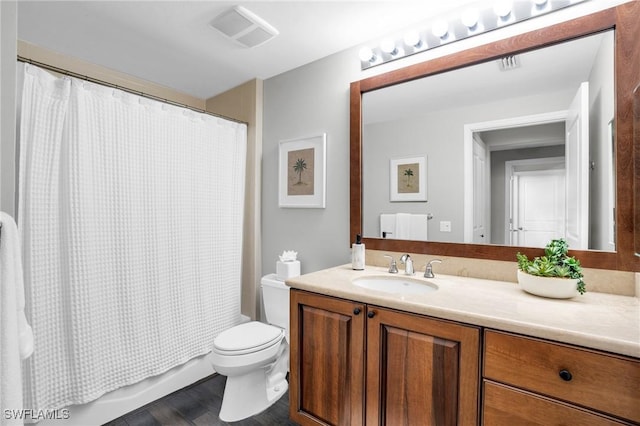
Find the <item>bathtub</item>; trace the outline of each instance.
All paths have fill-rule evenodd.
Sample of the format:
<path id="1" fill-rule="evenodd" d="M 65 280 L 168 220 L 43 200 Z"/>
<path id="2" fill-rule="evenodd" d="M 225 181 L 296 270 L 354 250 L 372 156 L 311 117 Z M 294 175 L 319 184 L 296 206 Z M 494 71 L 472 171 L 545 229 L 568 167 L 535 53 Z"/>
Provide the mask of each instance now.
<path id="1" fill-rule="evenodd" d="M 210 354 L 205 354 L 182 365 L 177 366 L 163 374 L 145 379 L 135 384 L 117 389 L 104 395 L 96 400 L 85 404 L 67 407 L 68 413 L 62 418 L 38 421 L 36 426 L 80 426 L 101 425 L 117 418 L 171 393 L 190 385 L 215 373 L 210 360 Z M 249 317 L 242 315 L 242 322 L 250 321 Z"/>
<path id="2" fill-rule="evenodd" d="M 74 405 L 66 408 L 65 418 L 39 421 L 36 426 L 78 426 L 101 425 L 147 404 L 151 402 L 209 376 L 215 372 L 209 359 L 210 354 L 206 354 L 174 368 L 161 375 L 148 378 L 135 384 L 117 389 L 104 395 L 96 400 L 83 405 Z"/>

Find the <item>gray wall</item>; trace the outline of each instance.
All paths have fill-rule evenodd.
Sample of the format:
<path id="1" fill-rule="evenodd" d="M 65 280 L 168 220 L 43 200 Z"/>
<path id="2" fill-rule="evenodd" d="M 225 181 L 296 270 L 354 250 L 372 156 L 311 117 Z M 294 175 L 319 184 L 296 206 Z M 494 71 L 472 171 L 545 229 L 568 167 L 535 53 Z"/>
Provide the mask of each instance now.
<path id="1" fill-rule="evenodd" d="M 359 78 L 359 64 L 347 51 L 266 80 L 264 86 L 263 173 L 262 208 L 262 266 L 263 274 L 274 272 L 278 254 L 285 250 L 297 250 L 303 274 L 350 261 L 349 214 L 349 90 L 350 82 Z M 321 133 L 327 133 L 327 166 L 326 209 L 278 208 L 278 151 L 279 141 L 317 135 Z"/>
<path id="2" fill-rule="evenodd" d="M 0 209 L 14 216 L 16 212 L 15 199 L 16 166 L 15 161 L 16 156 L 15 151 L 16 111 L 15 105 L 16 93 L 17 19 L 17 9 L 16 2 L 0 1 L 0 129 Z"/>
<path id="3" fill-rule="evenodd" d="M 609 130 L 607 124 L 614 116 L 614 71 L 613 60 L 614 56 L 613 45 L 613 32 L 610 32 L 602 44 L 598 52 L 594 67 L 589 77 L 589 93 L 590 115 L 589 119 L 590 159 L 595 167 L 590 173 L 590 235 L 589 248 L 600 250 L 615 250 L 614 246 L 609 244 L 609 186 L 609 176 L 613 173 L 609 158 L 608 148 Z"/>

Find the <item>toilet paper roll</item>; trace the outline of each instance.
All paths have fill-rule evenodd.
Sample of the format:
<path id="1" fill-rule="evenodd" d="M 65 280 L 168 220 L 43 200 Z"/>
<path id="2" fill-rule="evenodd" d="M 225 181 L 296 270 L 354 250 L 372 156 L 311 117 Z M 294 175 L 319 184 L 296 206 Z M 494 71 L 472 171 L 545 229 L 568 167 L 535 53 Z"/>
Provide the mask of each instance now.
<path id="1" fill-rule="evenodd" d="M 277 261 L 276 266 L 276 279 L 283 281 L 289 278 L 299 276 L 300 274 L 300 261 L 296 260 L 297 261 L 289 261 L 287 262 Z"/>

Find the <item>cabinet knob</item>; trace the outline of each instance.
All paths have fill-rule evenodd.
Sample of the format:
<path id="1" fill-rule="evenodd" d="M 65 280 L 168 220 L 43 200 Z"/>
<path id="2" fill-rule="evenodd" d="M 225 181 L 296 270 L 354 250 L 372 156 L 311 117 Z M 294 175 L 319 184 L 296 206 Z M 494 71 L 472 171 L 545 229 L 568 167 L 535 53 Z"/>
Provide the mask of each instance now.
<path id="1" fill-rule="evenodd" d="M 370 311 L 367 313 L 367 317 L 369 318 L 373 318 L 375 316 L 375 312 L 374 311 Z"/>
<path id="2" fill-rule="evenodd" d="M 355 309 L 354 307 L 353 314 L 355 315 L 359 315 L 361 311 L 362 310 L 358 307 L 356 307 Z"/>
<path id="3" fill-rule="evenodd" d="M 572 374 L 567 370 L 564 369 L 559 372 L 559 374 L 560 378 L 565 381 L 571 381 L 572 379 Z"/>

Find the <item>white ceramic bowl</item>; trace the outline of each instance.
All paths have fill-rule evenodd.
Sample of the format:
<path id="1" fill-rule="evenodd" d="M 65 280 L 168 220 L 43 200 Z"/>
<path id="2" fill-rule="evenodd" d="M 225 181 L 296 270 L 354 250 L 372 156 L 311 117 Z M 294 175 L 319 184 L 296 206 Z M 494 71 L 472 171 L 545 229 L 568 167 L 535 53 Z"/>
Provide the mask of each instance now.
<path id="1" fill-rule="evenodd" d="M 574 297 L 578 295 L 577 286 L 579 280 L 577 279 L 550 277 L 541 277 L 528 274 L 518 268 L 517 274 L 518 278 L 518 282 L 524 291 L 539 296 L 551 298 L 565 299 Z"/>

